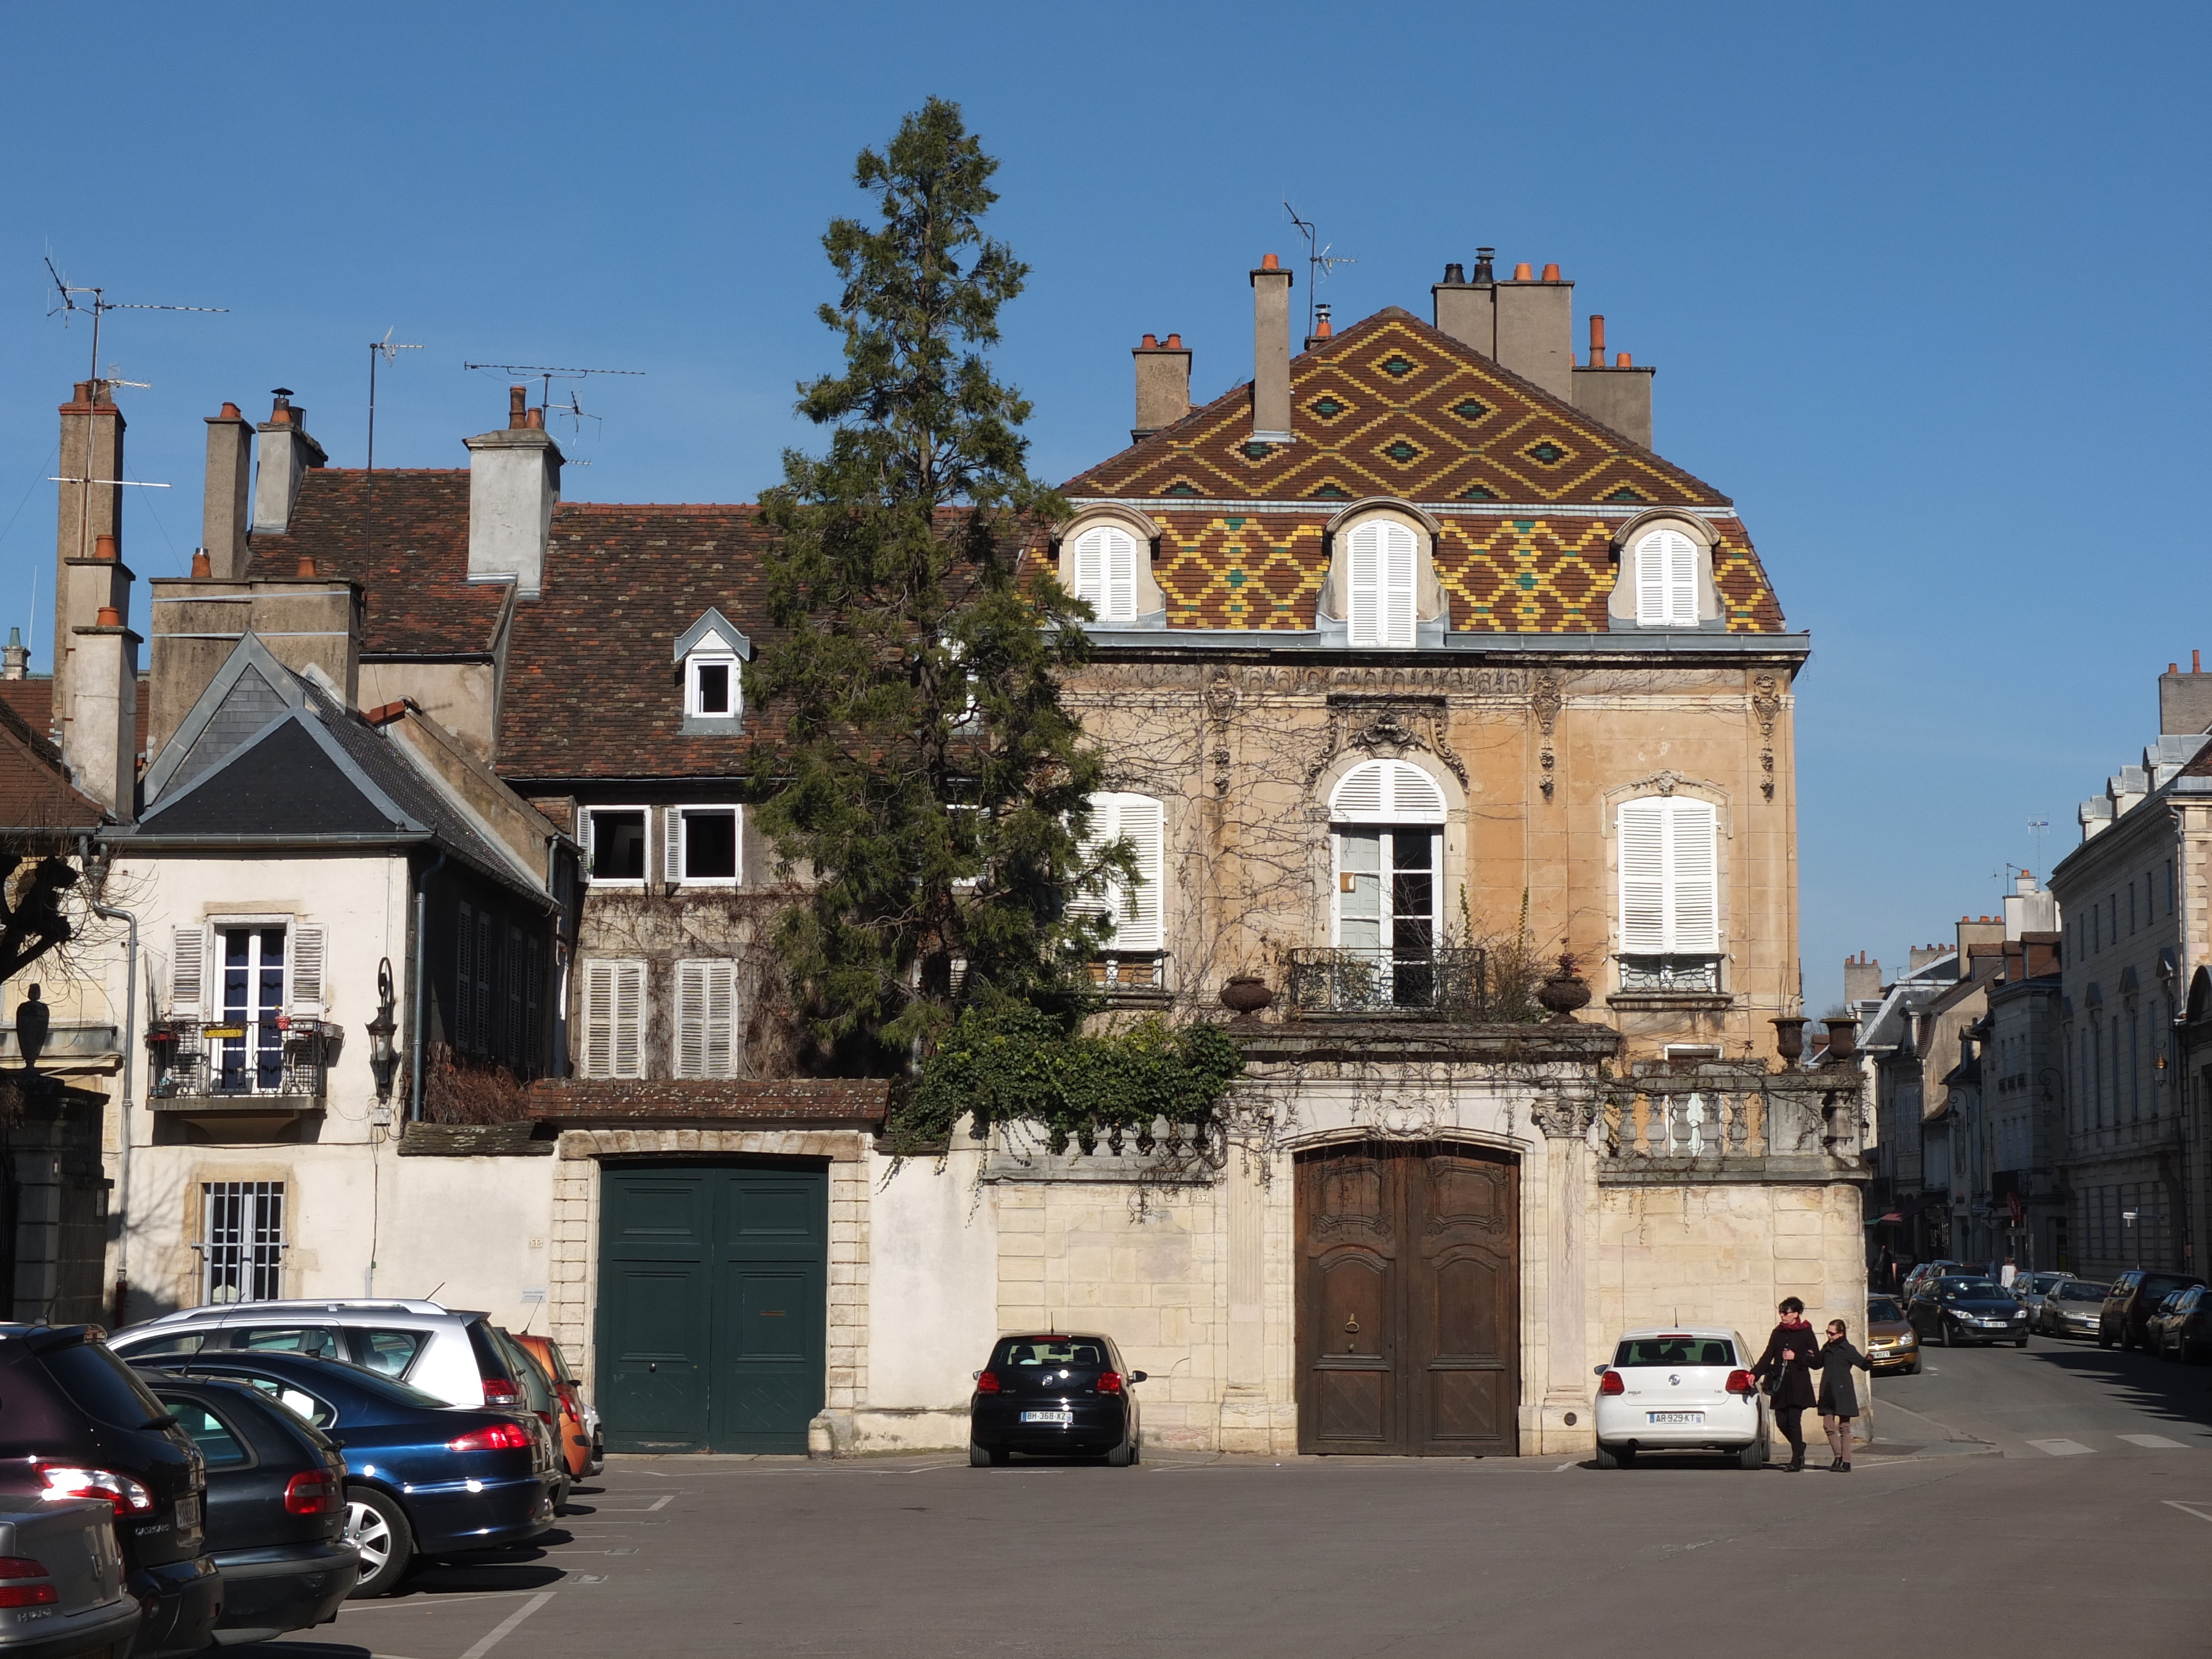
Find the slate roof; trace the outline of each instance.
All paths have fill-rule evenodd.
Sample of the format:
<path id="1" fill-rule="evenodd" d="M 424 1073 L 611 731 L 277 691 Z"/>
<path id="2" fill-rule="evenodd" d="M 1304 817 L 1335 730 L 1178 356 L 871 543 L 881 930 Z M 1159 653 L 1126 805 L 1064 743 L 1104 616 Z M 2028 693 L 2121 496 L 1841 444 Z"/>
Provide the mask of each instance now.
<path id="1" fill-rule="evenodd" d="M 89 828 L 101 824 L 107 816 L 102 807 L 69 784 L 59 752 L 40 726 L 33 728 L 7 700 L 0 700 L 0 832 Z"/>
<path id="2" fill-rule="evenodd" d="M 382 470 L 371 476 L 362 470 L 325 468 L 307 471 L 287 532 L 251 534 L 249 575 L 263 578 L 292 578 L 302 553 L 314 556 L 319 575 L 356 580 L 366 589 L 362 650 L 368 656 L 480 655 L 492 651 L 514 585 L 503 582 L 471 584 L 467 579 L 470 475 L 467 470 Z"/>

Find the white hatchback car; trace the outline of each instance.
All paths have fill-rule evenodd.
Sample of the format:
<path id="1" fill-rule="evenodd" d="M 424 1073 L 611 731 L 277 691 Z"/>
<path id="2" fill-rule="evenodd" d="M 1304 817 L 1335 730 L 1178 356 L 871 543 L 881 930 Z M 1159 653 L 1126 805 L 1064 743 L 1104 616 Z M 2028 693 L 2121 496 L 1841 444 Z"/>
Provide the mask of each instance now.
<path id="1" fill-rule="evenodd" d="M 1600 1379 L 1595 1419 L 1599 1468 L 1626 1468 L 1645 1451 L 1695 1451 L 1733 1455 L 1741 1468 L 1756 1469 L 1765 1462 L 1771 1435 L 1771 1407 L 1747 1369 L 1754 1357 L 1738 1332 L 1716 1328 L 1689 1326 L 1633 1331 L 1623 1334 L 1612 1363 L 1595 1368 Z"/>

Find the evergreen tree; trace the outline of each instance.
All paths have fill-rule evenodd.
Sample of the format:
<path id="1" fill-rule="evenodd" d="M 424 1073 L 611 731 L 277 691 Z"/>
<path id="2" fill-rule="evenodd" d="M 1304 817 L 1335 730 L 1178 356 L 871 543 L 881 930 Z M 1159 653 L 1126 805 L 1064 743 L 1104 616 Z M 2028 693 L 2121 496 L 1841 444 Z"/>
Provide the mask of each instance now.
<path id="1" fill-rule="evenodd" d="M 766 560 L 772 618 L 783 632 L 745 670 L 749 702 L 768 717 L 771 737 L 757 754 L 758 822 L 783 864 L 810 884 L 777 921 L 776 942 L 808 1030 L 848 1068 L 891 1070 L 926 1056 L 962 1008 L 1062 1002 L 1104 926 L 1095 915 L 1065 915 L 1061 896 L 1087 872 L 1079 840 L 1103 766 L 1059 696 L 1059 676 L 1087 652 L 1080 622 L 1091 614 L 1042 569 L 1021 579 L 1018 556 L 1065 508 L 1025 471 L 1027 401 L 994 377 L 983 353 L 998 341 L 1000 308 L 1020 293 L 1028 268 L 981 229 L 997 164 L 965 129 L 958 106 L 934 98 L 905 119 L 884 153 L 861 152 L 854 182 L 878 199 L 880 223 L 836 219 L 823 240 L 842 292 L 819 316 L 842 337 L 843 371 L 801 386 L 800 411 L 831 432 L 826 455 L 786 453 L 783 483 L 763 498 L 776 545 Z M 1127 871 L 1127 849 L 1116 845 L 1102 862 Z"/>

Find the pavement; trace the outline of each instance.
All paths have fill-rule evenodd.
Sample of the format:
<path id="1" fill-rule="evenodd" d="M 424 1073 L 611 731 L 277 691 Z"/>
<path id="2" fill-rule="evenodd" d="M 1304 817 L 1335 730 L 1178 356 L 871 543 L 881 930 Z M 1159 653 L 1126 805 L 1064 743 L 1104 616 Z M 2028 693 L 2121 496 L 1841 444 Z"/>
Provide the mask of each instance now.
<path id="1" fill-rule="evenodd" d="M 1720 1460 L 1652 1460 L 1613 1473 L 1569 1459 L 1272 1459 L 1150 1453 L 1137 1468 L 1036 1462 L 981 1471 L 946 1455 L 836 1462 L 714 1458 L 613 1459 L 543 1547 L 425 1570 L 391 1598 L 353 1604 L 312 1638 L 262 1645 L 264 1659 L 546 1659 L 600 1655 L 1051 1656 L 1107 1652 L 1203 1656 L 1556 1655 L 1711 1656 L 1734 1648 L 1935 1646 L 2040 1656 L 2114 1644 L 2134 1657 L 2212 1652 L 2212 1370 L 2039 1339 L 2027 1350 L 1930 1350 L 1923 1375 L 1877 1384 L 1878 1445 L 1848 1474 L 1741 1471 Z"/>

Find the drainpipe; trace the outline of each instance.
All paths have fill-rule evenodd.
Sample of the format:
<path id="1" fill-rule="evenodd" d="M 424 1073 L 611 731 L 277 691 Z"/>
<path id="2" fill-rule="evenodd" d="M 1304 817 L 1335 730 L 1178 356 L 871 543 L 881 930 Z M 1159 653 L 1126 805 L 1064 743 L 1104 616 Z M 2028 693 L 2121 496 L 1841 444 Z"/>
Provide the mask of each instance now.
<path id="1" fill-rule="evenodd" d="M 415 896 L 415 931 L 410 1024 L 410 1097 L 409 1121 L 421 1122 L 423 1111 L 423 1073 L 424 966 L 428 884 L 447 861 L 447 854 L 441 851 L 434 863 L 425 870 L 416 884 Z"/>
<path id="2" fill-rule="evenodd" d="M 121 1092 L 118 1117 L 118 1157 L 116 1205 L 118 1249 L 112 1317 L 116 1328 L 125 1325 L 129 1285 L 130 1176 L 131 1157 L 131 1098 L 134 1079 L 134 1042 L 136 969 L 138 955 L 138 921 L 134 913 L 106 906 L 88 894 L 88 905 L 94 915 L 106 920 L 121 920 L 128 925 L 128 949 L 122 1042 Z M 80 863 L 91 862 L 90 837 L 79 837 Z"/>

